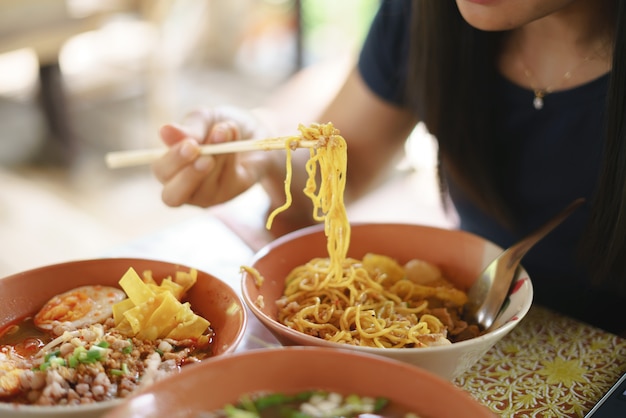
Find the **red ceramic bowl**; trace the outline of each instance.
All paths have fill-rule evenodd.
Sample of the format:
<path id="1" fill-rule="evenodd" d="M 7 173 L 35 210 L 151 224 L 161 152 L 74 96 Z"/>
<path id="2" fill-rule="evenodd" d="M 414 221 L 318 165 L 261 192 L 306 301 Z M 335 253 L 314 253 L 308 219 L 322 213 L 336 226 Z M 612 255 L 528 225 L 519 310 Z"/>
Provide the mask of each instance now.
<path id="1" fill-rule="evenodd" d="M 478 337 L 448 345 L 419 348 L 381 348 L 363 347 L 331 342 L 299 332 L 278 322 L 276 300 L 282 296 L 285 278 L 292 269 L 306 263 L 315 257 L 327 257 L 326 240 L 322 224 L 288 234 L 272 242 L 256 254 L 251 264 L 266 279 L 259 288 L 250 274 L 244 272 L 242 280 L 242 293 L 244 301 L 251 311 L 270 332 L 284 345 L 319 346 L 352 350 L 385 356 L 421 367 L 446 379 L 453 379 L 468 369 L 496 343 L 514 328 L 527 313 L 532 303 L 532 286 L 527 274 L 522 268 L 518 274 L 516 292 L 512 294 L 507 307 L 494 324 L 491 331 Z M 386 224 L 364 223 L 352 225 L 348 256 L 360 260 L 367 252 L 390 256 L 402 264 L 414 258 L 425 260 L 438 266 L 446 277 L 458 288 L 466 290 L 488 263 L 502 251 L 500 247 L 478 236 L 465 232 L 411 224 Z M 260 296 L 264 301 L 262 308 L 256 302 Z"/>
<path id="2" fill-rule="evenodd" d="M 288 348 L 259 349 L 208 360 L 184 370 L 179 374 L 158 382 L 128 399 L 107 414 L 104 418 L 153 418 L 162 417 L 193 418 L 202 417 L 201 413 L 222 408 L 225 404 L 236 402 L 242 395 L 257 392 L 279 392 L 292 394 L 307 390 L 318 389 L 338 392 L 345 395 L 354 393 L 360 395 L 388 397 L 392 402 L 413 411 L 423 417 L 440 418 L 446 417 L 483 418 L 492 418 L 496 416 L 463 391 L 444 379 L 404 363 L 368 354 L 317 347 L 286 347 Z"/>
<path id="3" fill-rule="evenodd" d="M 35 313 L 53 296 L 80 286 L 97 284 L 119 287 L 118 282 L 129 267 L 133 267 L 140 275 L 146 270 L 151 270 L 156 281 L 180 271 L 189 272 L 190 267 L 154 260 L 127 258 L 104 258 L 90 260 L 76 261 L 46 266 L 20 273 L 0 279 L 0 327 L 19 319 Z M 219 357 L 233 352 L 242 340 L 247 321 L 247 315 L 242 300 L 228 284 L 205 272 L 198 271 L 197 283 L 189 290 L 185 300 L 190 302 L 193 311 L 209 320 L 215 332 L 214 349 L 214 357 Z M 22 405 L 18 406 L 0 402 L 0 416 L 4 418 L 51 417 L 99 417 L 119 401 L 107 401 L 83 406 L 55 406 L 51 407 Z"/>

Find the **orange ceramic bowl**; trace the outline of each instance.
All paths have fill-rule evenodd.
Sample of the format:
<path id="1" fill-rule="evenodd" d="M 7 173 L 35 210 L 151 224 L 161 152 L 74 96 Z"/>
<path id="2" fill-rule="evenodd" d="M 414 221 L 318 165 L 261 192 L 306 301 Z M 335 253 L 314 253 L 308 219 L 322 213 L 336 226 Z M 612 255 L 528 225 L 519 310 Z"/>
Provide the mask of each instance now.
<path id="1" fill-rule="evenodd" d="M 133 267 L 140 275 L 146 270 L 151 270 L 154 278 L 158 281 L 179 271 L 189 272 L 190 267 L 154 260 L 127 258 L 104 258 L 99 259 L 76 261 L 46 266 L 20 273 L 0 279 L 0 327 L 35 313 L 52 297 L 58 294 L 83 285 L 106 285 L 119 287 L 118 282 L 129 267 Z M 246 309 L 241 299 L 231 287 L 219 279 L 205 272 L 198 271 L 197 283 L 189 290 L 185 300 L 189 302 L 193 311 L 209 320 L 215 333 L 213 357 L 219 357 L 233 352 L 242 340 L 247 321 Z M 6 418 L 47 417 L 101 417 L 103 413 L 121 401 L 117 400 L 77 406 L 43 406 L 15 405 L 0 402 L 0 416 Z"/>
<path id="2" fill-rule="evenodd" d="M 234 403 L 244 394 L 263 392 L 278 392 L 291 394 L 314 389 L 333 391 L 346 395 L 352 393 L 367 396 L 381 396 L 416 413 L 420 416 L 436 418 L 449 417 L 479 418 L 496 417 L 491 412 L 453 384 L 418 368 L 393 360 L 361 353 L 317 347 L 285 347 L 287 348 L 259 349 L 208 360 L 201 364 L 190 367 L 179 374 L 158 382 L 128 399 L 107 414 L 105 418 L 154 418 L 159 417 L 198 418 L 204 412 L 216 410 L 228 403 Z"/>
<path id="3" fill-rule="evenodd" d="M 266 279 L 259 288 L 254 279 L 249 273 L 244 273 L 242 280 L 242 293 L 244 301 L 251 311 L 283 345 L 324 346 L 381 355 L 421 367 L 446 379 L 452 380 L 475 364 L 492 346 L 513 329 L 526 314 L 531 306 L 533 293 L 531 283 L 526 272 L 521 268 L 516 278 L 516 290 L 511 296 L 506 307 L 494 324 L 491 331 L 475 338 L 447 345 L 419 348 L 392 348 L 388 349 L 356 346 L 333 342 L 304 334 L 277 322 L 277 308 L 274 302 L 282 296 L 285 278 L 292 269 L 306 263 L 315 257 L 327 257 L 326 240 L 322 224 L 294 232 L 275 240 L 257 253 L 250 264 Z M 438 265 L 444 274 L 456 287 L 466 290 L 488 263 L 502 251 L 500 247 L 478 236 L 461 231 L 409 224 L 382 224 L 365 223 L 352 225 L 348 256 L 359 260 L 367 253 L 375 253 L 391 257 L 403 264 L 415 257 Z M 262 308 L 257 302 L 260 296 L 263 301 Z"/>

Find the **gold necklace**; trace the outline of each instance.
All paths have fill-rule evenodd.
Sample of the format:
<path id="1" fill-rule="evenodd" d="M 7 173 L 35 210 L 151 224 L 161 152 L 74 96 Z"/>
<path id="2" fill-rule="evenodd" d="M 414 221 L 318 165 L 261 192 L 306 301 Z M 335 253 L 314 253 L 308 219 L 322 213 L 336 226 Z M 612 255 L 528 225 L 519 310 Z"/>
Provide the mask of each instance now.
<path id="1" fill-rule="evenodd" d="M 554 91 L 554 86 L 538 87 L 537 88 L 533 75 L 524 62 L 523 57 L 521 44 L 518 40 L 518 58 L 524 72 L 525 77 L 529 80 L 530 86 L 534 93 L 533 105 L 536 110 L 542 109 L 544 105 L 544 97 Z M 607 45 L 602 43 L 581 61 L 572 68 L 566 71 L 561 78 L 560 84 L 555 87 L 561 86 L 570 79 L 575 71 L 585 64 L 595 59 L 601 49 Z"/>
<path id="2" fill-rule="evenodd" d="M 533 105 L 535 109 L 539 110 L 543 108 L 544 104 L 543 100 L 546 95 L 553 92 L 554 88 L 551 86 L 547 86 L 542 88 L 536 87 L 532 73 L 526 66 L 522 61 L 521 63 L 523 67 L 524 74 L 529 81 L 531 88 L 534 92 Z M 571 78 L 573 72 L 584 64 L 593 60 L 595 54 L 586 56 L 586 57 L 573 68 L 565 72 L 562 77 L 560 85 L 562 85 Z"/>

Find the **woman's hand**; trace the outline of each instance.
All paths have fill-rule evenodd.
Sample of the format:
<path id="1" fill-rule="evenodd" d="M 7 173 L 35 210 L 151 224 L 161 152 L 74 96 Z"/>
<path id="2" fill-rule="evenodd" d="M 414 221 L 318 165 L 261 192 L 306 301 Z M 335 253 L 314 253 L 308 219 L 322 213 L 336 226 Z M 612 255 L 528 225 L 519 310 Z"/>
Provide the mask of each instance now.
<path id="1" fill-rule="evenodd" d="M 163 184 L 162 199 L 169 206 L 188 204 L 205 207 L 225 202 L 237 196 L 257 183 L 262 185 L 269 198 L 269 212 L 285 203 L 285 153 L 277 151 L 261 151 L 213 156 L 199 156 L 199 144 L 255 138 L 275 137 L 250 113 L 231 108 L 215 108 L 192 113 L 179 125 L 166 125 L 161 130 L 161 138 L 170 148 L 169 152 L 153 164 L 153 170 L 158 180 Z M 318 120 L 323 123 L 332 122 L 348 143 L 348 178 L 345 198 L 346 204 L 364 195 L 377 185 L 403 150 L 406 139 L 417 122 L 414 113 L 382 100 L 369 90 L 355 68 L 349 75 L 341 89 L 318 118 L 302 117 L 299 122 L 306 120 Z M 274 219 L 271 233 L 278 236 L 313 223 L 311 200 L 301 191 L 306 187 L 307 173 L 303 168 L 309 157 L 309 150 L 297 150 L 291 154 L 293 167 L 291 182 L 292 201 L 289 210 Z M 272 126 L 283 126 L 294 118 L 287 107 L 295 108 L 306 94 L 295 94 L 293 100 L 284 100 L 283 107 L 269 107 L 259 117 L 272 122 Z M 293 121 L 294 135 L 298 123 Z"/>
<path id="2" fill-rule="evenodd" d="M 185 204 L 207 207 L 228 201 L 245 191 L 259 181 L 262 175 L 263 163 L 259 153 L 231 154 L 200 156 L 200 145 L 255 138 L 265 138 L 268 132 L 252 114 L 239 109 L 227 107 L 196 110 L 186 116 L 180 124 L 167 124 L 160 129 L 160 137 L 170 150 L 161 158 L 152 164 L 152 170 L 159 182 L 163 184 L 162 201 L 169 206 L 176 207 Z"/>

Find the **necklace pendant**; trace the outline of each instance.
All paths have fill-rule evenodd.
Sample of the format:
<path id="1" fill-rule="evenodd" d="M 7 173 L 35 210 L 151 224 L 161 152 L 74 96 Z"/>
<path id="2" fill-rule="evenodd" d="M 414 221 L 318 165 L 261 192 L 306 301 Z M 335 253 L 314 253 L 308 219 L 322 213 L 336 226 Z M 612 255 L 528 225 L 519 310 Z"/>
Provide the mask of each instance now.
<path id="1" fill-rule="evenodd" d="M 543 99 L 545 95 L 545 91 L 541 90 L 535 90 L 534 93 L 535 96 L 533 100 L 533 105 L 536 110 L 540 110 L 544 107 L 544 103 Z"/>

